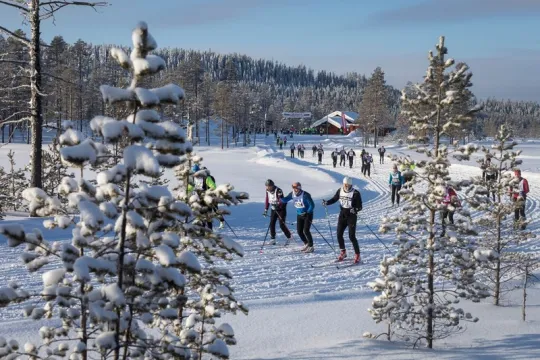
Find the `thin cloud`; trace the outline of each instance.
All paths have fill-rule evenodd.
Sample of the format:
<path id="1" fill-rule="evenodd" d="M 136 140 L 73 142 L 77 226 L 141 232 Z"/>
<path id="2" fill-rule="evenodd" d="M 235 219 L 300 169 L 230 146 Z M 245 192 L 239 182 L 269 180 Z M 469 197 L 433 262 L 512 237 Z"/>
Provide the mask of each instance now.
<path id="1" fill-rule="evenodd" d="M 160 26 L 173 26 L 177 27 L 194 26 L 209 24 L 213 24 L 217 22 L 225 22 L 242 18 L 251 15 L 256 15 L 258 11 L 263 11 L 269 8 L 276 7 L 294 6 L 304 2 L 299 0 L 295 1 L 285 0 L 212 0 L 171 8 L 166 11 L 160 13 L 158 20 Z"/>
<path id="2" fill-rule="evenodd" d="M 379 12 L 367 18 L 365 22 L 361 24 L 361 27 L 387 26 L 392 25 L 396 26 L 405 25 L 427 23 L 439 23 L 443 22 L 447 23 L 463 21 L 496 16 L 540 15 L 540 0 L 455 0 L 451 2 L 436 0 L 428 0 L 413 5 Z"/>

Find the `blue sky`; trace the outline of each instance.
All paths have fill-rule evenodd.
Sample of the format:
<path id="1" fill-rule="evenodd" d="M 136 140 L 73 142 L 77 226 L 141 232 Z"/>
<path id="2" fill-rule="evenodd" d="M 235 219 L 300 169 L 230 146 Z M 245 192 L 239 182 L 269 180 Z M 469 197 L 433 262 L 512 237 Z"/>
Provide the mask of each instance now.
<path id="1" fill-rule="evenodd" d="M 440 35 L 445 35 L 450 57 L 469 63 L 473 73 L 474 93 L 481 98 L 491 97 L 540 101 L 540 0 L 275 0 L 110 0 L 110 6 L 96 10 L 81 8 L 64 8 L 57 16 L 54 24 L 50 21 L 43 27 L 42 36 L 47 41 L 60 33 L 69 43 L 80 39 L 94 43 L 130 44 L 130 31 L 139 19 L 146 21 L 161 48 L 166 46 L 216 51 L 222 53 L 238 52 L 257 58 L 273 59 L 294 66 L 302 64 L 317 70 L 323 69 L 340 73 L 355 71 L 369 75 L 375 67 L 381 66 L 385 72 L 388 83 L 401 89 L 407 81 L 420 81 L 427 67 L 426 52 L 433 48 Z M 11 29 L 21 27 L 22 21 L 18 13 L 0 5 L 0 24 Z"/>

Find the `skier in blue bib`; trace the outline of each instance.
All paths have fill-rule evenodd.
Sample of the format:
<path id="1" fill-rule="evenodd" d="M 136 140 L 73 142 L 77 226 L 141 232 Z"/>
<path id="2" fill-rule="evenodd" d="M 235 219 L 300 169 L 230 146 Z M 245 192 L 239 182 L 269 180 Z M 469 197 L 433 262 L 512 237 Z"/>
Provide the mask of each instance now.
<path id="1" fill-rule="evenodd" d="M 310 229 L 313 219 L 313 213 L 315 205 L 310 194 L 302 190 L 301 184 L 298 182 L 294 182 L 292 186 L 293 191 L 281 199 L 281 203 L 286 203 L 292 200 L 297 212 L 297 233 L 304 243 L 304 247 L 300 250 L 303 252 L 308 253 L 314 252 L 313 241 Z"/>
<path id="2" fill-rule="evenodd" d="M 391 199 L 392 205 L 393 207 L 395 202 L 397 199 L 397 206 L 399 206 L 400 201 L 400 197 L 399 192 L 401 188 L 404 183 L 404 179 L 396 164 L 393 165 L 393 170 L 390 174 L 389 181 L 389 186 L 392 194 L 391 195 Z"/>

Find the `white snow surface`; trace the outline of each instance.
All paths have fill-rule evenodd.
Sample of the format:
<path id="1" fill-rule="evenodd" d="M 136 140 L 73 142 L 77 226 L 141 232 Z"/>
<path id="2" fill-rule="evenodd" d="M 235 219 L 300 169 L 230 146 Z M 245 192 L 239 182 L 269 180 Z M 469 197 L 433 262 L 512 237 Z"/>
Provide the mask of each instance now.
<path id="1" fill-rule="evenodd" d="M 500 307 L 492 306 L 490 298 L 476 305 L 463 301 L 459 306 L 481 319 L 478 323 L 469 323 L 464 333 L 435 342 L 435 350 L 411 349 L 410 345 L 398 341 L 388 342 L 383 336 L 376 340 L 365 339 L 361 336 L 366 330 L 376 335 L 386 330 L 385 324 L 376 325 L 367 311 L 375 294 L 366 285 L 378 277 L 380 260 L 387 252 L 371 230 L 388 246 L 392 247 L 392 234 L 377 234 L 380 217 L 399 214 L 399 209 L 390 209 L 388 178 L 392 163 L 379 164 L 376 155 L 371 178 L 362 177 L 358 164 L 352 169 L 345 167 L 332 168 L 329 155 L 325 153 L 322 165 L 318 165 L 310 150 L 311 145 L 322 142 L 325 150 L 343 146 L 359 151 L 358 139 L 351 137 L 296 136 L 288 142 L 306 144 L 305 159 L 289 159 L 287 148 L 283 151 L 276 150 L 274 136 L 257 135 L 257 147 L 220 150 L 217 136 L 210 139 L 215 147 L 196 147 L 195 151 L 215 177 L 217 184 L 232 183 L 237 191 L 250 192 L 250 199 L 240 206 L 228 208 L 232 214 L 225 218 L 238 236 L 238 240 L 227 228 L 219 230 L 243 247 L 244 257 L 216 266 L 233 275 L 231 285 L 237 298 L 250 308 L 250 315 L 225 315 L 218 323 L 229 323 L 239 344 L 227 347 L 231 359 L 305 360 L 334 359 L 347 360 L 367 358 L 384 359 L 532 359 L 540 357 L 540 288 L 533 283 L 528 292 L 527 321 L 521 322 L 520 291 L 506 294 Z M 299 181 L 312 196 L 316 205 L 312 231 L 315 243 L 315 254 L 303 254 L 298 251 L 294 209 L 288 205 L 287 225 L 293 233 L 293 244 L 286 247 L 278 245 L 261 247 L 268 225 L 268 219 L 261 216 L 264 206 L 264 183 L 269 177 L 288 194 L 294 181 Z M 361 190 L 364 208 L 359 217 L 357 234 L 362 252 L 363 265 L 338 270 L 333 266 L 314 268 L 310 266 L 332 261 L 334 254 L 320 235 L 334 245 L 338 205 L 329 207 L 330 230 L 321 201 L 333 195 L 346 175 L 353 177 L 353 185 Z M 0 295 L 13 297 L 18 295 L 6 285 L 13 280 L 29 289 L 39 290 L 42 286 L 42 274 L 58 267 L 48 263 L 41 272 L 29 274 L 20 263 L 21 249 L 8 247 L 6 238 L 0 235 L 0 246 L 3 256 L 0 265 Z M 522 175 L 529 180 L 531 191 L 527 200 L 528 228 L 537 233 L 540 226 L 537 214 L 540 200 L 540 141 L 529 141 L 518 147 L 523 153 Z M 0 336 L 17 339 L 19 343 L 34 342 L 43 322 L 21 320 L 21 305 L 0 309 Z M 28 233 L 34 228 L 43 229 L 42 220 L 9 213 L 0 223 L 13 229 L 20 224 Z M 15 149 L 17 162 L 29 163 L 29 145 L 10 144 L 0 148 L 0 165 L 6 166 L 8 150 Z M 475 161 L 452 163 L 451 173 L 456 179 L 482 174 Z M 96 263 L 89 257 L 74 266 L 77 276 L 86 276 L 92 267 L 114 272 L 113 263 Z M 72 236 L 70 227 L 43 231 L 45 240 L 70 243 Z M 166 267 L 179 261 L 165 244 L 159 261 Z M 384 143 L 388 153 L 418 157 L 415 152 Z M 531 252 L 540 252 L 540 240 L 533 240 L 525 246 Z M 139 260 L 136 267 L 154 272 L 157 266 Z M 111 337 L 104 335 L 98 342 L 105 347 L 111 346 Z M 277 242 L 282 245 L 285 239 L 277 226 Z M 154 111 L 149 111 L 143 120 L 153 120 Z M 345 233 L 345 245 L 352 254 L 351 245 Z M 489 257 L 489 252 L 478 252 L 476 256 Z M 165 176 L 172 180 L 172 171 L 167 170 Z M 376 149 L 366 148 L 375 155 Z M 220 288 L 219 293 L 226 293 L 226 289 Z"/>

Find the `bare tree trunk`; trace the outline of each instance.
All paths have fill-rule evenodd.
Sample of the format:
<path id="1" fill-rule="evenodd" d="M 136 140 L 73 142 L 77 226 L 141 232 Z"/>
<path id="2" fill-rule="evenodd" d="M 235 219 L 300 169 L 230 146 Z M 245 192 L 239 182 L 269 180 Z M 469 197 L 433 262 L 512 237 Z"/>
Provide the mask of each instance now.
<path id="1" fill-rule="evenodd" d="M 223 151 L 224 148 L 224 121 L 222 118 L 221 123 L 221 147 Z"/>
<path id="2" fill-rule="evenodd" d="M 496 260 L 495 280 L 494 299 L 494 303 L 497 307 L 500 302 L 501 277 L 501 261 L 500 257 L 501 253 L 501 217 L 497 215 L 497 254 L 499 255 Z M 487 196 L 490 196 L 489 191 Z"/>
<path id="3" fill-rule="evenodd" d="M 522 321 L 526 321 L 526 303 L 527 293 L 527 289 L 529 274 L 529 268 L 527 264 L 525 267 L 524 281 L 523 286 L 523 293 L 522 312 Z"/>
<path id="4" fill-rule="evenodd" d="M 31 157 L 31 187 L 42 188 L 42 122 L 43 122 L 41 98 L 42 83 L 41 78 L 40 47 L 40 19 L 39 15 L 40 9 L 40 5 L 39 0 L 32 0 L 32 10 L 30 16 L 31 35 L 30 54 L 30 70 L 31 98 L 30 102 L 31 122 L 32 134 Z"/>

